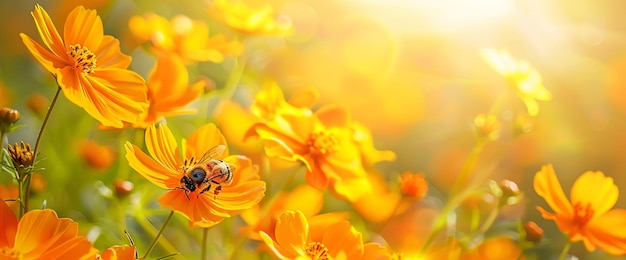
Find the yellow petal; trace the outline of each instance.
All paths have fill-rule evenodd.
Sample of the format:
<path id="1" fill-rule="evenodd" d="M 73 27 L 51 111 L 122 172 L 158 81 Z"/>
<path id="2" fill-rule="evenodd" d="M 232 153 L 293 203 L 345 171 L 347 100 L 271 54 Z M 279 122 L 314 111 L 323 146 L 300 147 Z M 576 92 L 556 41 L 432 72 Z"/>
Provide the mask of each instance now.
<path id="1" fill-rule="evenodd" d="M 547 204 L 558 214 L 573 215 L 573 210 L 572 206 L 565 196 L 560 183 L 557 178 L 552 165 L 549 164 L 542 167 L 540 171 L 536 173 L 533 184 L 537 194 L 544 198 Z"/>
<path id="2" fill-rule="evenodd" d="M 57 56 L 62 57 L 67 57 L 66 50 L 65 46 L 55 26 L 49 16 L 47 12 L 38 4 L 35 5 L 35 10 L 31 13 L 34 19 L 41 38 L 48 49 Z"/>
<path id="3" fill-rule="evenodd" d="M 100 46 L 104 33 L 102 21 L 95 10 L 87 10 L 82 6 L 77 6 L 71 11 L 66 20 L 64 30 L 64 38 L 67 46 L 74 44 L 79 44 L 84 47 L 86 47 L 93 52 L 95 50 Z"/>
<path id="4" fill-rule="evenodd" d="M 299 211 L 286 211 L 278 217 L 275 231 L 276 241 L 291 255 L 304 255 L 303 250 L 308 238 L 309 227 L 308 222 L 304 215 Z"/>
<path id="5" fill-rule="evenodd" d="M 98 48 L 91 51 L 96 55 L 97 59 L 97 63 L 98 69 L 109 68 L 113 68 L 126 69 L 130 65 L 131 61 L 131 57 L 122 53 L 121 53 L 119 40 L 109 35 L 104 35 Z"/>
<path id="6" fill-rule="evenodd" d="M 204 153 L 210 149 L 218 145 L 226 145 L 226 148 L 222 154 L 216 155 L 214 159 L 219 159 L 223 158 L 229 154 L 229 151 L 225 137 L 221 133 L 214 123 L 209 123 L 193 132 L 186 141 L 186 145 L 185 150 L 186 150 L 185 157 L 190 159 L 191 155 L 197 159 L 201 158 Z"/>
<path id="7" fill-rule="evenodd" d="M 160 124 L 158 125 L 153 125 L 147 128 L 145 134 L 145 140 L 146 146 L 151 156 L 159 163 L 170 171 L 176 173 L 183 164 L 176 140 L 166 124 Z"/>
<path id="8" fill-rule="evenodd" d="M 136 146 L 126 142 L 125 146 L 126 152 L 126 158 L 132 168 L 151 182 L 161 188 L 174 188 L 180 186 L 180 182 L 181 174 L 177 172 L 168 169 L 148 156 Z"/>
<path id="9" fill-rule="evenodd" d="M 601 172 L 593 172 L 589 171 L 582 174 L 573 184 L 570 195 L 573 205 L 579 204 L 583 207 L 589 205 L 594 212 L 594 216 L 600 216 L 612 208 L 617 201 L 619 194 L 617 186 L 614 183 L 612 177 L 607 177 Z"/>
<path id="10" fill-rule="evenodd" d="M 40 64 L 42 64 L 46 70 L 54 75 L 58 74 L 57 68 L 68 66 L 68 62 L 62 59 L 45 49 L 29 37 L 23 33 L 19 35 L 21 36 L 23 42 L 27 48 Z"/>
<path id="11" fill-rule="evenodd" d="M 622 209 L 615 209 L 617 210 L 612 210 L 590 221 L 587 227 L 585 235 L 588 237 L 589 242 L 595 245 L 610 254 L 617 255 L 621 255 L 626 254 L 626 210 Z"/>

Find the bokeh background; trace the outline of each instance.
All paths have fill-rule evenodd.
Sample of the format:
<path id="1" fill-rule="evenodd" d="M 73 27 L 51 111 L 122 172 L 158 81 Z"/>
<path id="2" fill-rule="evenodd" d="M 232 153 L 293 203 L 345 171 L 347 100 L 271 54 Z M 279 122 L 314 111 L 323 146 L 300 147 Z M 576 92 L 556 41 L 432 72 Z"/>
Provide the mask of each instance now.
<path id="1" fill-rule="evenodd" d="M 382 173 L 397 174 L 407 170 L 425 173 L 431 184 L 431 193 L 446 194 L 475 143 L 473 123 L 476 114 L 487 112 L 501 94 L 508 88 L 506 80 L 489 66 L 478 53 L 483 48 L 507 49 L 514 57 L 528 62 L 542 74 L 544 86 L 554 95 L 551 101 L 539 101 L 540 113 L 532 119 L 532 130 L 518 138 L 506 132 L 496 141 L 488 144 L 475 169 L 483 174 L 476 181 L 508 179 L 516 181 L 527 196 L 520 216 L 538 222 L 551 237 L 556 253 L 565 242 L 552 222 L 542 220 L 534 207 L 545 203 L 533 191 L 532 176 L 546 163 L 553 164 L 567 194 L 575 177 L 588 170 L 599 170 L 614 178 L 618 187 L 626 191 L 626 24 L 623 12 L 626 2 L 615 0 L 590 1 L 496 0 L 348 0 L 327 1 L 306 0 L 248 1 L 252 5 L 268 2 L 292 21 L 295 27 L 294 35 L 278 39 L 263 39 L 250 42 L 249 66 L 254 75 L 243 79 L 234 97 L 245 107 L 250 104 L 255 85 L 268 78 L 277 82 L 288 96 L 299 89 L 313 87 L 319 90 L 321 104 L 340 103 L 350 106 L 354 119 L 371 129 L 377 148 L 396 151 L 397 161 L 378 165 Z M 0 107 L 9 106 L 21 111 L 23 128 L 7 137 L 9 144 L 23 140 L 33 144 L 42 118 L 41 109 L 46 107 L 56 88 L 52 77 L 44 71 L 23 45 L 19 36 L 21 32 L 36 38 L 37 32 L 30 13 L 37 2 L 49 12 L 58 29 L 69 11 L 79 4 L 97 10 L 104 22 L 105 32 L 120 39 L 123 52 L 134 56 L 131 68 L 146 77 L 154 61 L 131 35 L 127 24 L 130 16 L 153 12 L 165 17 L 184 14 L 194 19 L 206 20 L 218 32 L 223 26 L 210 19 L 203 1 L 146 0 L 44 1 L 20 0 L 0 0 Z M 126 212 L 115 206 L 113 181 L 121 176 L 131 180 L 139 177 L 127 167 L 118 166 L 125 163 L 121 140 L 138 140 L 131 131 L 102 131 L 86 113 L 61 96 L 44 136 L 41 151 L 44 156 L 41 193 L 35 194 L 33 206 L 45 201 L 61 215 L 81 222 L 82 228 L 110 236 L 110 242 L 124 241 L 122 234 L 107 234 L 106 228 L 94 231 L 90 227 L 102 222 L 115 225 L 111 212 L 123 219 Z M 190 132 L 194 126 L 214 120 L 215 102 L 209 94 L 193 104 L 201 109 L 198 115 L 177 117 L 168 121 L 181 136 Z M 221 64 L 203 63 L 194 67 L 191 73 L 208 77 L 217 89 L 223 85 L 233 64 L 228 59 Z M 163 191 L 146 188 L 141 200 L 145 208 L 158 208 L 153 199 Z M 504 105 L 503 116 L 511 118 L 524 107 L 522 102 L 512 99 Z M 605 258 L 602 253 L 586 254 L 581 244 L 574 244 L 572 252 L 586 259 Z M 198 241 L 199 233 L 179 232 L 181 241 Z M 149 212 L 137 211 L 132 214 L 167 214 L 156 209 Z M 99 145 L 85 148 L 85 140 L 96 140 Z M 9 185 L 10 176 L 0 176 L 0 184 Z M 622 195 L 616 207 L 626 208 L 626 199 Z M 150 239 L 148 233 L 136 235 L 135 240 Z M 186 222 L 180 217 L 175 225 L 185 228 Z M 227 227 L 220 227 L 210 231 L 218 233 Z M 85 154 L 99 154 L 91 159 Z M 98 162 L 108 167 L 98 168 Z"/>

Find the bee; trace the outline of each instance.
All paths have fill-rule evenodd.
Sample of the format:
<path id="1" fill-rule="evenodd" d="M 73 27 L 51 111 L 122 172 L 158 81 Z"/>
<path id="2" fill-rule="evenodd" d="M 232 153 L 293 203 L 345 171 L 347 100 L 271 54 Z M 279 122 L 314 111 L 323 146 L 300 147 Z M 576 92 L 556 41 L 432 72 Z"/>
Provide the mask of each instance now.
<path id="1" fill-rule="evenodd" d="M 235 165 L 231 166 L 227 163 L 221 160 L 213 159 L 212 158 L 219 156 L 223 153 L 226 147 L 223 145 L 218 145 L 206 151 L 199 160 L 195 161 L 193 157 L 182 167 L 182 172 L 184 173 L 180 180 L 180 186 L 175 189 L 182 189 L 189 200 L 189 193 L 199 190 L 198 196 L 210 190 L 213 184 L 217 186 L 214 189 L 214 198 L 222 191 L 222 184 L 229 185 L 233 179 L 233 172 L 235 169 Z"/>

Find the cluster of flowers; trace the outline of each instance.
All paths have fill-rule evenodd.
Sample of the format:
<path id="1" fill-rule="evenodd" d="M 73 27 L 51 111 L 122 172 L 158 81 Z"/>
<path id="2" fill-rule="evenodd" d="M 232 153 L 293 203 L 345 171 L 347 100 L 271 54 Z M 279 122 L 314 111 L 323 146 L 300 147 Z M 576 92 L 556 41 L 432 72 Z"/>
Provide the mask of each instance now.
<path id="1" fill-rule="evenodd" d="M 186 65 L 197 62 L 222 62 L 225 58 L 240 55 L 245 49 L 244 44 L 221 35 L 210 37 L 207 25 L 181 15 L 168 20 L 155 14 L 133 17 L 129 24 L 134 35 L 147 45 L 157 60 L 147 82 L 137 73 L 128 69 L 132 58 L 121 53 L 118 39 L 104 33 L 102 21 L 95 11 L 78 6 L 67 16 L 62 38 L 45 10 L 38 4 L 32 14 L 44 45 L 25 35 L 21 35 L 24 44 L 42 66 L 55 77 L 60 92 L 98 121 L 103 129 L 131 127 L 145 129 L 145 153 L 142 144 L 125 143 L 126 160 L 131 167 L 153 184 L 168 191 L 157 199 L 160 205 L 184 216 L 193 228 L 209 228 L 239 213 L 248 226 L 243 230 L 252 239 L 262 242 L 274 256 L 281 259 L 395 259 L 424 257 L 436 259 L 485 259 L 487 252 L 480 246 L 489 245 L 482 235 L 492 226 L 501 207 L 520 203 L 521 195 L 515 183 L 505 181 L 491 186 L 490 193 L 499 199 L 492 214 L 465 238 L 461 237 L 435 244 L 440 230 L 451 225 L 449 215 L 475 191 L 465 188 L 471 176 L 471 165 L 464 169 L 452 190 L 452 197 L 435 220 L 430 237 L 415 246 L 422 248 L 413 252 L 395 252 L 383 242 L 366 242 L 370 235 L 359 232 L 346 215 L 336 212 L 321 213 L 322 191 L 328 190 L 335 198 L 348 202 L 365 218 L 383 226 L 395 216 L 409 210 L 411 204 L 427 196 L 428 184 L 424 175 L 407 171 L 399 176 L 397 189 L 390 189 L 374 166 L 379 162 L 396 160 L 395 152 L 376 150 L 368 128 L 352 120 L 349 108 L 334 104 L 317 106 L 318 92 L 306 88 L 286 99 L 279 85 L 268 81 L 257 94 L 249 110 L 235 125 L 244 140 L 261 142 L 265 156 L 303 166 L 306 184 L 288 192 L 280 191 L 261 207 L 270 178 L 260 178 L 260 167 L 247 156 L 230 154 L 227 139 L 214 123 L 206 124 L 179 142 L 163 118 L 196 112 L 186 107 L 205 93 L 205 80 L 189 84 Z M 99 253 L 85 236 L 78 235 L 78 224 L 70 219 L 60 217 L 51 209 L 29 210 L 28 199 L 32 173 L 36 167 L 40 134 L 33 151 L 29 144 L 9 145 L 9 152 L 19 189 L 19 215 L 15 215 L 5 200 L 0 203 L 0 256 L 15 259 L 94 259 L 140 259 L 135 245 L 114 246 Z M 534 177 L 534 188 L 556 213 L 537 207 L 544 218 L 554 220 L 571 242 L 582 241 L 589 251 L 599 248 L 611 254 L 626 254 L 626 210 L 611 210 L 618 198 L 618 189 L 611 178 L 600 172 L 586 172 L 573 184 L 570 201 L 566 198 L 551 165 L 546 165 Z M 210 8 L 212 16 L 243 36 L 258 35 L 283 36 L 292 30 L 290 23 L 276 18 L 269 6 L 256 9 L 222 0 L 214 0 Z M 510 82 L 513 91 L 527 107 L 526 116 L 533 117 L 539 112 L 537 100 L 549 100 L 551 95 L 542 85 L 540 74 L 526 63 L 514 60 L 507 52 L 486 49 L 482 54 L 487 62 Z M 476 116 L 477 148 L 499 137 L 502 127 L 497 111 Z M 520 237 L 530 242 L 505 253 L 513 259 L 523 257 L 522 249 L 532 248 L 541 240 L 542 230 L 531 221 L 520 230 Z M 19 119 L 19 112 L 4 108 L 0 114 L 0 131 L 3 139 Z M 526 131 L 527 118 L 515 119 L 515 130 Z M 217 169 L 227 182 L 207 178 Z M 208 160 L 215 160 L 220 169 L 207 168 Z M 586 186 L 596 187 L 597 191 L 590 194 Z M 308 205 L 297 205 L 302 199 L 306 197 Z M 215 147 L 220 147 L 219 152 L 206 154 Z M 155 243 L 142 256 L 147 258 Z"/>

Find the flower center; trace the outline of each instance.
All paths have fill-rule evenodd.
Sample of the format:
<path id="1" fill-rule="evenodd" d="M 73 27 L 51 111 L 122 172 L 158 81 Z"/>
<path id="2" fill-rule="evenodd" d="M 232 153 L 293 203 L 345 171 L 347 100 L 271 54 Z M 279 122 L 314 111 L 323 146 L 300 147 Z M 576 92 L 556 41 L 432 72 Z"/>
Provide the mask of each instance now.
<path id="1" fill-rule="evenodd" d="M 326 132 L 322 131 L 311 134 L 307 142 L 308 147 L 309 145 L 309 150 L 312 154 L 319 155 L 326 155 L 338 149 L 339 140 L 336 136 L 331 133 Z"/>
<path id="2" fill-rule="evenodd" d="M 305 251 L 307 256 L 314 260 L 328 260 L 332 259 L 328 254 L 328 250 L 325 246 L 325 245 L 319 242 L 311 242 L 306 246 Z"/>
<path id="3" fill-rule="evenodd" d="M 72 68 L 76 70 L 80 70 L 84 74 L 93 73 L 96 67 L 97 60 L 96 55 L 92 52 L 86 47 L 84 47 L 79 44 L 70 45 L 70 49 L 69 53 L 74 60 L 74 64 Z"/>
<path id="4" fill-rule="evenodd" d="M 5 247 L 4 248 L 0 248 L 0 257 L 2 257 L 4 259 L 6 257 L 10 259 L 21 259 L 21 254 L 13 249 L 14 248 Z"/>
<path id="5" fill-rule="evenodd" d="M 584 205 L 584 206 L 577 202 L 574 206 L 574 210 L 575 214 L 574 221 L 581 226 L 586 225 L 590 219 L 592 219 L 594 215 L 594 211 L 593 210 L 590 206 L 589 204 Z"/>

